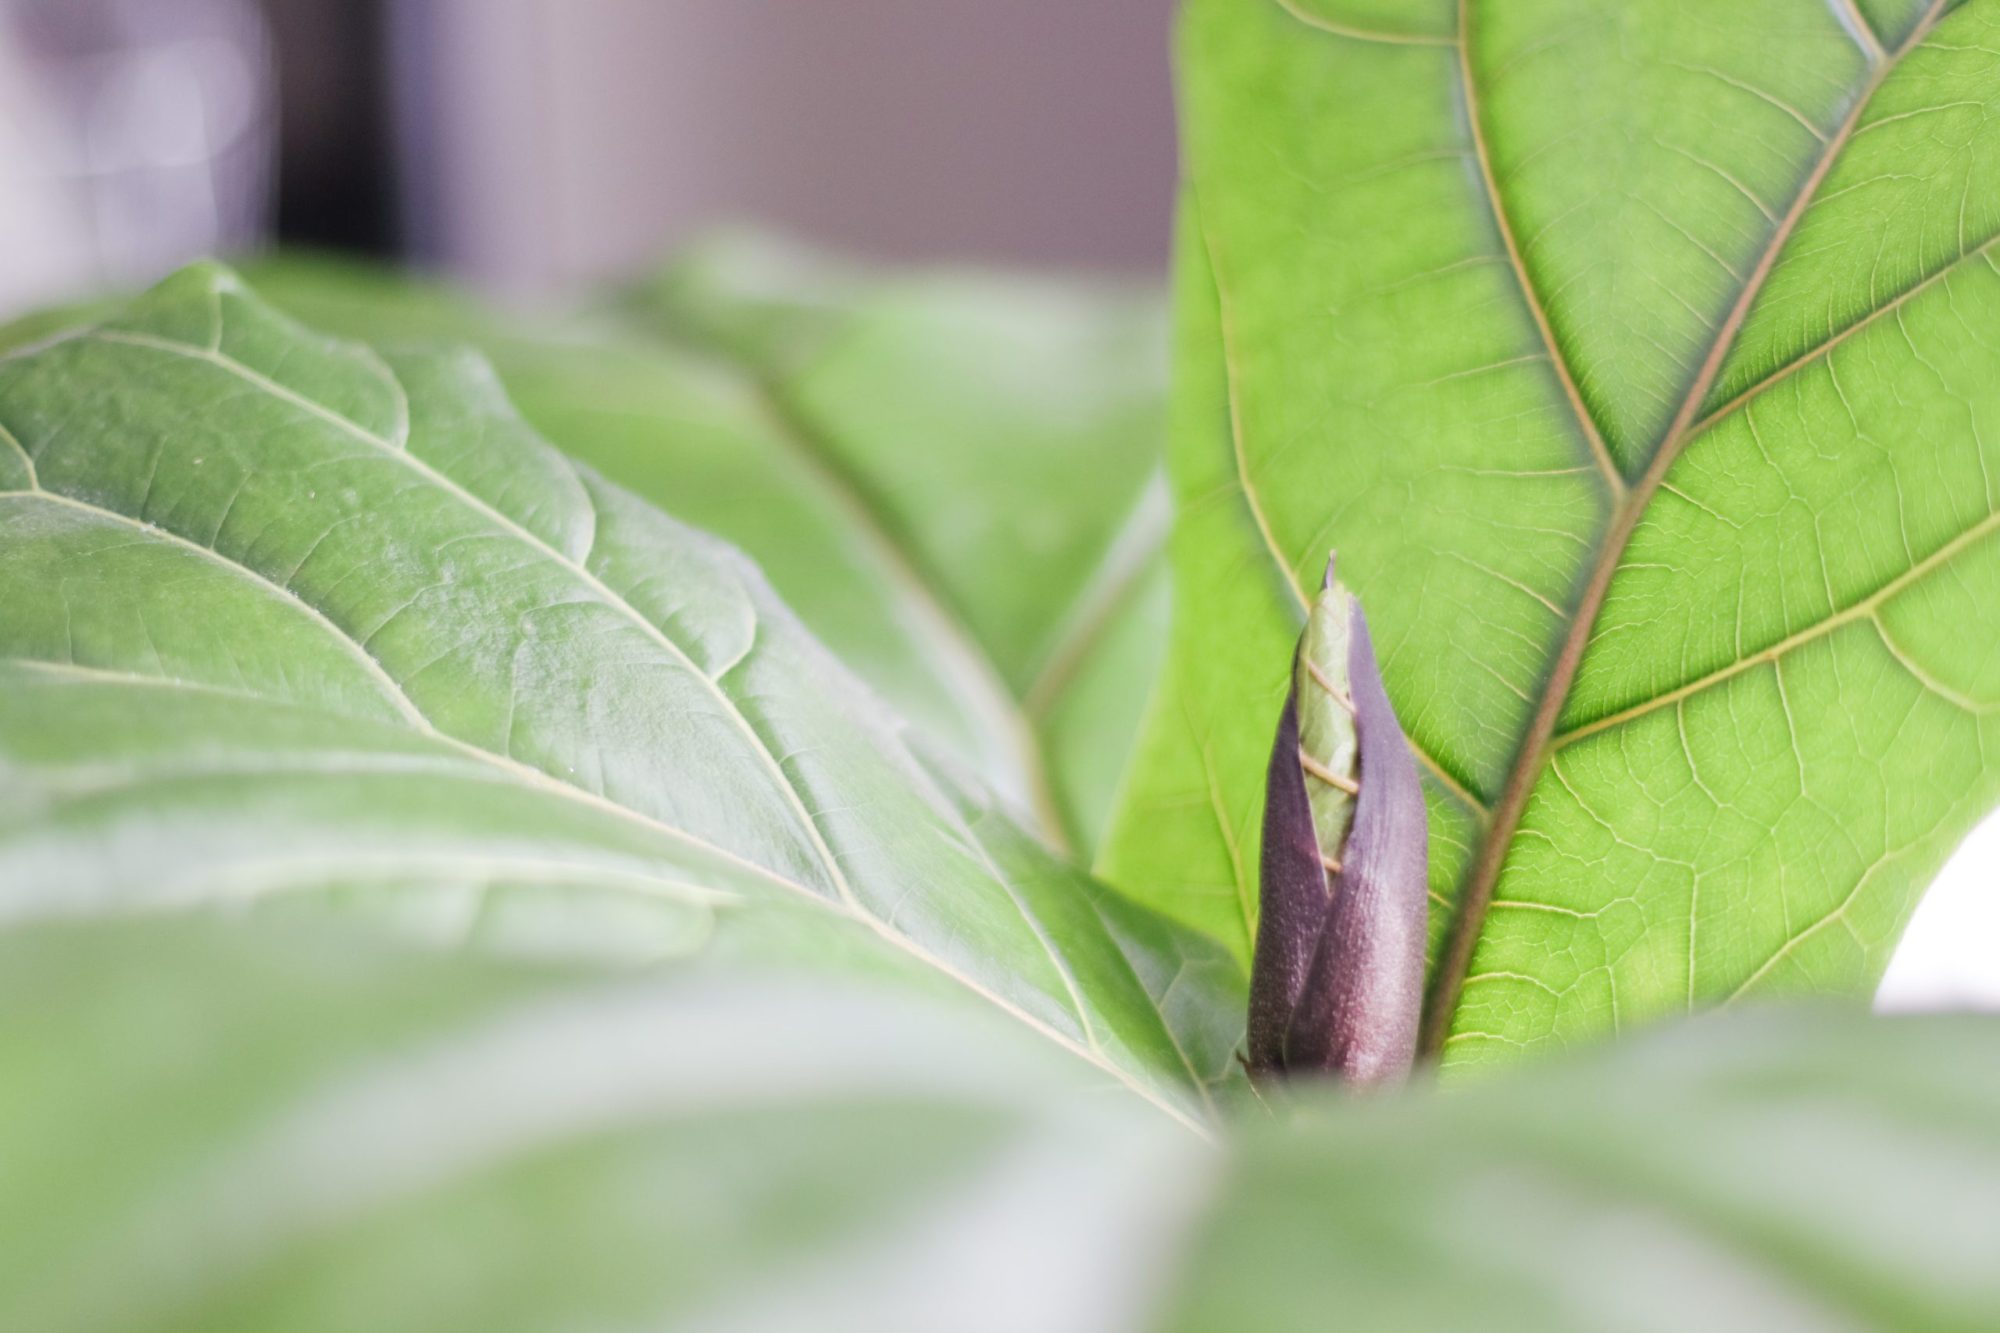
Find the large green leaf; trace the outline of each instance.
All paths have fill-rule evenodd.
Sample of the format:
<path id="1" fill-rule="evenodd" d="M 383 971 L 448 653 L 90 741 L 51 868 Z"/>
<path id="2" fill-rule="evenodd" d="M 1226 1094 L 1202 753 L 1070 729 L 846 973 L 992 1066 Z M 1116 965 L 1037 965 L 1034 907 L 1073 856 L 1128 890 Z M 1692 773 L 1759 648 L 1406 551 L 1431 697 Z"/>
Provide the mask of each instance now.
<path id="1" fill-rule="evenodd" d="M 1058 861 L 858 682 L 798 623 L 739 552 L 664 515 L 543 443 L 514 415 L 487 365 L 469 354 L 380 355 L 306 333 L 214 268 L 177 276 L 111 322 L 0 361 L 0 916 L 71 917 L 335 898 L 435 938 L 674 955 L 705 949 L 777 950 L 836 966 L 949 979 L 1188 1119 L 1199 1116 L 1240 1031 L 1238 973 L 1205 940 L 1153 917 Z"/>
<path id="2" fill-rule="evenodd" d="M 1085 1070 L 997 1015 L 758 966 L 627 978 L 407 955 L 331 931 L 133 923 L 30 928 L 0 945 L 0 1324 L 37 1333 L 398 1329 L 524 1333 L 582 1328 L 1073 1330 L 1397 1328 L 1568 1329 L 1973 1329 L 1999 1321 L 2000 1032 L 1990 1020 L 1876 1021 L 1831 1013 L 1771 1013 L 1700 1023 L 1445 1097 L 1424 1089 L 1354 1103 L 1313 1094 L 1283 1122 L 1258 1117 L 1221 1153 L 1091 1086 Z"/>
<path id="3" fill-rule="evenodd" d="M 1181 251 L 1181 368 L 1172 465 L 1182 512 L 1174 549 L 1179 623 L 1166 686 L 1106 866 L 1113 877 L 1245 950 L 1267 736 L 1310 578 L 1332 545 L 1370 612 L 1392 696 L 1432 775 L 1437 955 L 1427 1040 L 1457 1063 L 1499 1059 L 1739 996 L 1869 988 L 1925 882 L 2000 790 L 2000 321 L 2000 40 L 2000 6 L 1823 3 L 1306 3 L 1193 0 L 1181 40 L 1188 190 Z"/>
<path id="4" fill-rule="evenodd" d="M 1101 838 L 1158 666 L 1166 631 L 1168 497 L 1156 474 L 1164 430 L 1164 318 L 1154 296 L 1013 275 L 937 271 L 902 278 L 852 268 L 769 241 L 740 238 L 701 246 L 620 304 L 623 319 L 508 320 L 447 292 L 351 265 L 294 259 L 262 266 L 254 276 L 266 299 L 316 327 L 377 342 L 443 337 L 474 343 L 491 357 L 517 407 L 552 442 L 665 510 L 745 548 L 817 636 L 903 713 L 1031 815 L 1051 840 L 1088 860 Z"/>

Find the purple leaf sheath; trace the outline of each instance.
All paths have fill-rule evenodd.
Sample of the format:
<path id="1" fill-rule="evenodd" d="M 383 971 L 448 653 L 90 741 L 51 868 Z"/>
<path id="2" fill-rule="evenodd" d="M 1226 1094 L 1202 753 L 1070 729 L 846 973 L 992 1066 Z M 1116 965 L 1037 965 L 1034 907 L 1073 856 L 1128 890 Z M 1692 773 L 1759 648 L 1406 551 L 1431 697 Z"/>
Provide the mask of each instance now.
<path id="1" fill-rule="evenodd" d="M 1364 617 L 1353 604 L 1348 664 L 1358 748 L 1356 809 L 1342 848 L 1321 848 L 1312 816 L 1300 748 L 1297 680 L 1280 716 L 1269 768 L 1260 873 L 1260 918 L 1252 973 L 1246 1065 L 1258 1081 L 1296 1074 L 1321 1074 L 1360 1084 L 1399 1080 L 1414 1062 L 1423 991 L 1427 913 L 1427 816 L 1419 774 L 1382 683 Z"/>

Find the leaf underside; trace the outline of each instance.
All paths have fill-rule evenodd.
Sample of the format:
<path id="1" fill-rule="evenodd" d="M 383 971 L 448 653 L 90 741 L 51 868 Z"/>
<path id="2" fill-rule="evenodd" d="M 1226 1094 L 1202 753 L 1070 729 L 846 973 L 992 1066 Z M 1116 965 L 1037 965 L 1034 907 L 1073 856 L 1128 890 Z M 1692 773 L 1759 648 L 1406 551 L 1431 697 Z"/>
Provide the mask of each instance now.
<path id="1" fill-rule="evenodd" d="M 2000 6 L 1822 3 L 1249 4 L 1194 0 L 1181 35 L 1187 183 L 1182 219 L 1174 444 L 1176 627 L 1167 680 L 1104 864 L 1107 874 L 1243 949 L 1253 915 L 1260 756 L 1311 577 L 1331 546 L 1374 623 L 1392 698 L 1429 775 L 1433 830 L 1433 979 L 1426 1039 L 1451 1065 L 1501 1060 L 1740 996 L 1870 989 L 1924 884 L 2000 791 L 2000 277 Z"/>
<path id="2" fill-rule="evenodd" d="M 544 443 L 513 413 L 488 365 L 467 353 L 391 355 L 317 337 L 275 313 L 225 271 L 202 267 L 174 278 L 109 323 L 0 360 L 0 892 L 8 921 L 218 910 L 368 916 L 438 943 L 644 959 L 781 959 L 818 972 L 888 976 L 1005 1012 L 1186 1120 L 1199 1121 L 1234 1049 L 1239 975 L 1207 942 L 1138 908 L 1055 859 L 958 765 L 945 763 L 811 636 L 737 550 L 669 518 Z"/>

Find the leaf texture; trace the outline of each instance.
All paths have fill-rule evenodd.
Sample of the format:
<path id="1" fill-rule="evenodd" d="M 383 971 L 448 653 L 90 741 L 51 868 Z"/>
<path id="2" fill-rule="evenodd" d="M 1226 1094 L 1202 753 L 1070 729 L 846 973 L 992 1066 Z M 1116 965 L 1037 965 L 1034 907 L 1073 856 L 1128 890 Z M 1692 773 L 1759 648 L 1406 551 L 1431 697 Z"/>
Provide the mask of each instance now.
<path id="1" fill-rule="evenodd" d="M 1615 1031 L 1629 1023 L 1758 994 L 1864 991 L 1879 974 L 1917 896 L 1956 841 L 2000 794 L 2000 493 L 1993 484 L 2000 280 L 1988 252 L 2000 224 L 2000 19 L 1992 5 L 1680 4 L 1238 5 L 1195 0 L 1181 35 L 1188 182 L 1180 266 L 1181 367 L 1174 436 L 1179 616 L 1167 680 L 1106 866 L 1175 913 L 1243 946 L 1252 902 L 1240 849 L 1255 845 L 1259 773 L 1233 737 L 1275 706 L 1309 576 L 1330 545 L 1371 614 L 1392 699 L 1431 777 L 1435 956 L 1427 1041 L 1453 1064 L 1488 1062 Z M 1154 843 L 1145 830 L 1179 813 L 1184 831 Z"/>
<path id="2" fill-rule="evenodd" d="M 505 318 L 455 294 L 358 266 L 285 258 L 253 272 L 264 297 L 317 328 L 390 345 L 421 336 L 471 342 L 492 358 L 516 406 L 549 441 L 670 513 L 743 547 L 822 642 L 928 735 L 1026 813 L 1052 843 L 1087 862 L 1096 852 L 1164 650 L 1169 500 L 1156 472 L 1164 434 L 1164 317 L 1150 293 L 968 271 L 894 276 L 846 265 L 772 239 L 741 235 L 702 244 L 605 311 L 542 319 Z"/>
<path id="3" fill-rule="evenodd" d="M 1187 1120 L 1199 1120 L 1238 1033 L 1235 971 L 1198 937 L 1157 920 L 1058 861 L 841 668 L 734 548 L 672 520 L 544 443 L 515 415 L 486 363 L 466 353 L 378 354 L 306 333 L 216 268 L 181 274 L 110 322 L 0 361 L 0 433 L 12 461 L 0 507 L 0 912 L 17 920 L 250 907 L 332 898 L 441 942 L 674 957 L 747 940 L 836 966 L 914 973 L 987 1000 Z"/>

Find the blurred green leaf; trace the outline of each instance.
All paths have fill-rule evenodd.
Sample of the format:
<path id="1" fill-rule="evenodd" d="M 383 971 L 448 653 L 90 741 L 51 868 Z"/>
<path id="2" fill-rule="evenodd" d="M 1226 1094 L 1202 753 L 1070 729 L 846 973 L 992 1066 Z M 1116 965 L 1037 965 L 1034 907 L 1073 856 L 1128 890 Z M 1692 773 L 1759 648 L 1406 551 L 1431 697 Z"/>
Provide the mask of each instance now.
<path id="1" fill-rule="evenodd" d="M 1184 1271 L 1185 1299 L 1168 1326 L 1180 1331 L 1300 1328 L 1562 1330 L 1976 1329 L 2000 1320 L 2000 1209 L 2000 1025 L 1985 1017 L 1873 1020 L 1858 1012 L 1772 1009 L 1689 1021 L 1572 1061 L 1556 1061 L 1459 1091 L 1347 1102 L 1312 1098 L 1295 1123 L 1262 1126 L 1245 1136 L 1245 1147 Z"/>
<path id="2" fill-rule="evenodd" d="M 0 823 L 0 913 L 22 919 L 322 904 L 387 920 L 444 944 L 666 959 L 704 952 L 786 955 L 841 972 L 896 973 L 996 1006 L 1184 1119 L 1199 1120 L 1240 1033 L 1240 973 L 1206 940 L 1139 909 L 1057 859 L 842 668 L 735 549 L 669 518 L 544 443 L 513 413 L 488 365 L 469 353 L 379 354 L 305 332 L 216 268 L 183 273 L 105 324 L 0 362 Z"/>
<path id="3" fill-rule="evenodd" d="M 1096 1329 L 1133 1320 L 1151 1285 L 1101 1248 L 1163 1228 L 1161 1206 L 1181 1206 L 1199 1143 L 1131 1098 L 1105 1098 L 1083 1067 L 996 1015 L 762 969 L 611 978 L 397 953 L 336 932 L 127 924 L 30 928 L 0 942 L 0 1327 L 41 1333 L 530 1330 L 686 1327 Z"/>
<path id="4" fill-rule="evenodd" d="M 1393 700 L 1431 775 L 1435 967 L 1428 1040 L 1451 1064 L 1503 1060 L 1740 996 L 1869 990 L 1924 884 L 2000 791 L 2000 387 L 2000 6 L 1679 3 L 1458 5 L 1192 0 L 1181 36 L 1187 189 L 1180 253 L 1180 365 L 1171 467 L 1181 512 L 1174 544 L 1177 620 L 1167 683 L 1102 867 L 1167 910 L 1247 951 L 1264 755 L 1303 604 L 1330 546 L 1368 609 Z"/>
<path id="5" fill-rule="evenodd" d="M 46 1333 L 286 1333 L 385 1328 L 520 1333 L 596 1327 L 1005 1330 L 1475 1328 L 1496 1330 L 1982 1328 L 1999 1320 L 2000 1031 L 1990 1019 L 1895 1020 L 1779 1010 L 1696 1023 L 1444 1096 L 1425 1088 L 1356 1100 L 1310 1091 L 1218 1152 L 1129 1100 L 1095 1091 L 1088 1070 L 994 1013 L 760 965 L 624 977 L 402 953 L 337 931 L 133 922 L 17 930 L 0 949 L 0 1325 Z"/>

